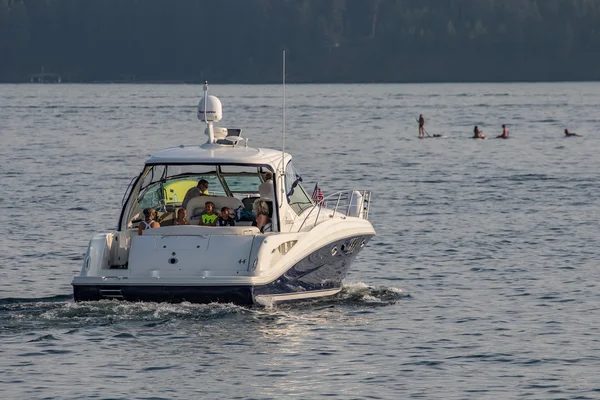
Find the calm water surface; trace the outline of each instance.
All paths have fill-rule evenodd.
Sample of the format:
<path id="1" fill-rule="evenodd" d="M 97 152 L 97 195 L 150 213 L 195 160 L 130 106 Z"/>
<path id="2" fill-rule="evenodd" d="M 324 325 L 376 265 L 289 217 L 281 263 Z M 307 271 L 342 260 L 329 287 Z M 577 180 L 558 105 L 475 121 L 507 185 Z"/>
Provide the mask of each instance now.
<path id="1" fill-rule="evenodd" d="M 351 187 L 373 190 L 371 215 L 378 234 L 358 258 L 338 299 L 265 309 L 213 304 L 209 305 L 100 302 L 74 304 L 69 281 L 78 272 L 90 236 L 115 228 L 123 193 L 150 153 L 166 147 L 204 142 L 203 128 L 194 115 L 202 86 L 170 85 L 0 85 L 0 227 L 0 389 L 2 399 L 156 399 L 409 398 L 434 399 L 600 399 L 600 331 L 599 252 L 600 187 L 596 178 L 600 169 L 600 83 L 561 84 L 313 85 L 287 86 L 287 147 L 310 190 L 318 180 L 325 193 Z M 241 127 L 253 146 L 280 147 L 281 87 L 273 86 L 214 85 L 210 89 L 224 104 L 224 126 Z M 468 140 L 475 124 L 489 136 L 500 135 L 502 123 L 509 124 L 511 140 Z M 428 134 L 446 134 L 446 139 L 418 140 L 415 118 L 424 113 Z M 579 138 L 562 138 L 564 127 L 585 135 Z"/>

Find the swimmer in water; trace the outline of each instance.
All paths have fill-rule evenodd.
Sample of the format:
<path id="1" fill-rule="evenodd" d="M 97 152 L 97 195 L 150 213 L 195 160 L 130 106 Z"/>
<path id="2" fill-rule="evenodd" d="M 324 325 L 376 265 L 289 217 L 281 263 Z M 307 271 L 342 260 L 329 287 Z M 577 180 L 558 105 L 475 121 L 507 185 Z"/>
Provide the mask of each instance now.
<path id="1" fill-rule="evenodd" d="M 567 129 L 564 130 L 565 137 L 572 137 L 576 136 L 579 137 L 583 135 L 581 135 L 573 132 L 569 132 L 569 130 Z"/>
<path id="2" fill-rule="evenodd" d="M 503 124 L 502 126 L 503 130 L 502 134 L 496 137 L 497 138 L 508 139 L 509 137 L 509 132 L 505 125 Z"/>
<path id="3" fill-rule="evenodd" d="M 475 139 L 485 139 L 485 136 L 484 136 L 482 131 L 477 127 L 479 126 L 475 126 L 474 129 L 474 134 L 472 138 Z"/>

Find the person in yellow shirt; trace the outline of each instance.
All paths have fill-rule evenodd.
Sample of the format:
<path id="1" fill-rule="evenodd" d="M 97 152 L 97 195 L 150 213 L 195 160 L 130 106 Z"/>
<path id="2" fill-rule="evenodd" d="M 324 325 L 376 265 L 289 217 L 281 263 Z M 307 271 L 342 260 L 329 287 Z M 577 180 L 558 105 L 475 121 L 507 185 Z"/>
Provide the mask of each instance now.
<path id="1" fill-rule="evenodd" d="M 214 211 L 215 204 L 209 201 L 205 203 L 205 208 L 203 213 L 201 214 L 200 219 L 199 225 L 204 226 L 216 226 L 218 216 Z"/>

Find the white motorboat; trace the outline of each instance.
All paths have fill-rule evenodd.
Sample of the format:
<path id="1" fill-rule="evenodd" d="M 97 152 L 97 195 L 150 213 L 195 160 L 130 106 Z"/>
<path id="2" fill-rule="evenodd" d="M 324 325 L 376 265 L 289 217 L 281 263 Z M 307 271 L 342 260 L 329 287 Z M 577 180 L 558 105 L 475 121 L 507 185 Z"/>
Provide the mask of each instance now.
<path id="1" fill-rule="evenodd" d="M 292 164 L 292 156 L 281 150 L 250 147 L 239 129 L 228 129 L 214 126 L 222 117 L 222 105 L 215 96 L 208 96 L 206 84 L 198 108 L 198 118 L 205 123 L 208 140 L 205 144 L 174 147 L 157 152 L 149 158 L 140 174 L 132 180 L 124 195 L 117 231 L 97 234 L 90 241 L 80 274 L 74 277 L 72 283 L 75 301 L 114 299 L 133 301 L 182 302 L 231 302 L 239 304 L 266 304 L 331 296 L 338 293 L 354 259 L 376 232 L 368 220 L 371 195 L 369 191 L 349 190 L 332 194 L 323 199 L 315 199 L 302 187 L 302 179 Z M 206 202 L 213 202 L 217 211 L 227 206 L 235 215 L 235 226 L 207 226 L 199 224 Z M 189 189 L 195 188 L 201 179 L 209 182 L 208 192 L 191 198 L 185 205 L 187 225 L 175 224 L 176 214 Z M 264 201 L 269 210 L 269 223 L 260 229 L 254 225 L 253 205 L 255 201 Z M 144 220 L 143 209 L 155 208 L 160 227 L 147 229 L 138 234 L 138 227 Z M 272 172 L 273 180 L 265 180 L 266 171 Z"/>

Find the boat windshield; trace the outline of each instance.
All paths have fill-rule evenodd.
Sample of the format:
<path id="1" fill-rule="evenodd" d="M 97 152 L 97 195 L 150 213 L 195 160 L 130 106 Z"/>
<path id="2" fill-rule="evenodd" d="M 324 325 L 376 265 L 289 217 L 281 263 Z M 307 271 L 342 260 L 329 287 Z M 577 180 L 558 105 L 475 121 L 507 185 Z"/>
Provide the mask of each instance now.
<path id="1" fill-rule="evenodd" d="M 263 173 L 269 169 L 265 166 L 202 165 L 155 165 L 146 167 L 142 175 L 141 183 L 136 197 L 140 209 L 149 208 L 171 210 L 180 206 L 188 190 L 196 186 L 200 180 L 206 180 L 209 186 L 208 191 L 211 196 L 231 196 L 241 199 L 247 197 L 255 197 L 259 195 L 258 186 L 263 182 Z"/>

